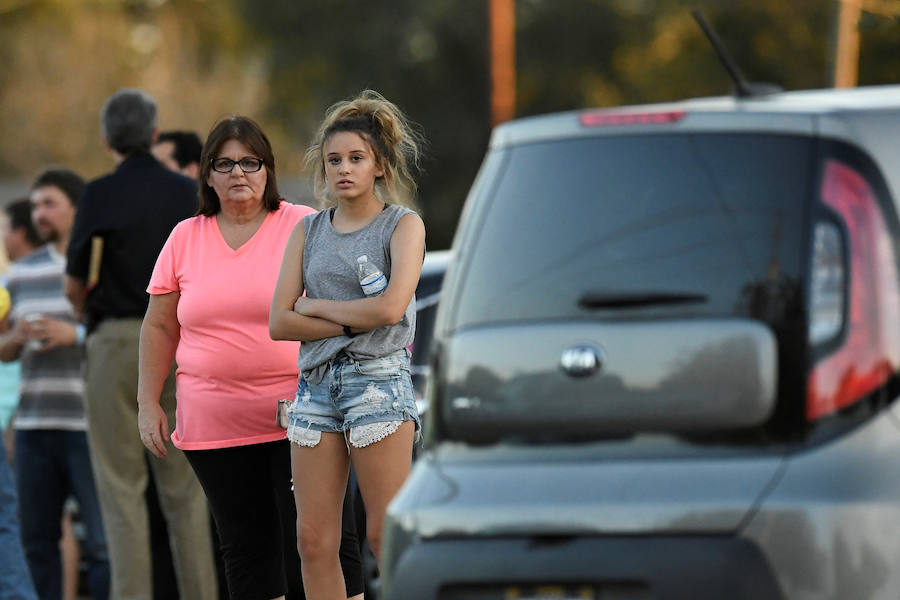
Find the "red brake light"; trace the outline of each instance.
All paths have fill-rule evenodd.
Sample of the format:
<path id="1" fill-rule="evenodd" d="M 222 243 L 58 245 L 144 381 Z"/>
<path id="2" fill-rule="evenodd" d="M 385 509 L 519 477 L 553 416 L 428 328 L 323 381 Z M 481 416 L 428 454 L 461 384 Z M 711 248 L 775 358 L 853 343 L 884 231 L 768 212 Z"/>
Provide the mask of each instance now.
<path id="1" fill-rule="evenodd" d="M 849 234 L 849 302 L 846 339 L 841 347 L 815 364 L 808 378 L 806 409 L 806 418 L 811 421 L 859 401 L 885 383 L 900 366 L 900 306 L 898 276 L 892 240 L 872 189 L 861 174 L 847 165 L 832 160 L 826 164 L 822 188 L 822 201 L 839 214 L 845 223 Z"/>
<path id="2" fill-rule="evenodd" d="M 628 113 L 608 111 L 593 111 L 580 114 L 580 121 L 583 126 L 608 126 L 625 125 L 648 124 L 661 124 L 677 122 L 684 117 L 685 111 L 650 112 L 638 113 Z"/>

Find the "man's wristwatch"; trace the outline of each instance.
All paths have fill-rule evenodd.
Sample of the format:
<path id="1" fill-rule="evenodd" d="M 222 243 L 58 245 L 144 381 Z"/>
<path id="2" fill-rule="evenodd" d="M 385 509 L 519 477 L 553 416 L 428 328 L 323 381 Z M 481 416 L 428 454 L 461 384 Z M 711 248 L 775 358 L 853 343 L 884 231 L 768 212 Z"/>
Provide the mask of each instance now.
<path id="1" fill-rule="evenodd" d="M 348 325 L 343 325 L 343 332 L 346 337 L 351 338 L 356 337 L 354 336 L 360 335 L 357 333 L 353 333 Z"/>

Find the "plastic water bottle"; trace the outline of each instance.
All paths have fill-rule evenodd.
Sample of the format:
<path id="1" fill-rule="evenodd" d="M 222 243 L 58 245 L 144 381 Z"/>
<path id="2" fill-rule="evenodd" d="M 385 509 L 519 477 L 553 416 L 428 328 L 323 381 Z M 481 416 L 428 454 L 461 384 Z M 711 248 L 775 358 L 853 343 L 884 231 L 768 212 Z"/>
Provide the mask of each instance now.
<path id="1" fill-rule="evenodd" d="M 36 339 L 30 339 L 25 342 L 24 350 L 33 352 L 41 350 L 44 344 L 44 340 L 35 338 Z M 33 323 L 42 319 L 43 315 L 39 313 L 27 313 L 23 318 L 30 323 Z"/>
<path id="2" fill-rule="evenodd" d="M 367 255 L 358 256 L 358 273 L 360 284 L 365 295 L 368 297 L 377 295 L 384 291 L 387 285 L 387 279 L 380 269 L 368 261 Z"/>

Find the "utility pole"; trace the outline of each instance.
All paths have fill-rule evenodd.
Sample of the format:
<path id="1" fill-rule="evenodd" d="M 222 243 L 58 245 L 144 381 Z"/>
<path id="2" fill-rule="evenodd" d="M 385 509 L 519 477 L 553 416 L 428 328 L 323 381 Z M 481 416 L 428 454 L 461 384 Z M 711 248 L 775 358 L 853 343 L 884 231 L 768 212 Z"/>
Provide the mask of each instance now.
<path id="1" fill-rule="evenodd" d="M 862 8 L 862 0 L 840 0 L 837 36 L 836 54 L 834 78 L 834 87 L 856 87 L 858 76 L 859 46 L 859 35 L 858 26 Z"/>
<path id="2" fill-rule="evenodd" d="M 900 0 L 839 0 L 839 11 L 834 78 L 834 87 L 853 87 L 857 85 L 858 79 L 858 73 L 860 38 L 858 28 L 860 18 L 863 11 L 889 18 L 900 18 Z"/>
<path id="3" fill-rule="evenodd" d="M 491 114 L 493 127 L 515 117 L 515 93 L 516 83 L 515 60 L 515 13 L 514 0 L 489 0 L 491 95 Z"/>

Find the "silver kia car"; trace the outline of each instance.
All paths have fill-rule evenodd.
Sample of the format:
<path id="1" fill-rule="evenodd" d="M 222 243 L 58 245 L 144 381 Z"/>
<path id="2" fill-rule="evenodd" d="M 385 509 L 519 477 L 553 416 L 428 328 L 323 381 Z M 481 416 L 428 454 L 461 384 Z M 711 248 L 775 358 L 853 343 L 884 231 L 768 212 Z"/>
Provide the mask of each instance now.
<path id="1" fill-rule="evenodd" d="M 466 203 L 444 284 L 432 344 L 425 447 L 407 483 L 390 507 L 383 551 L 383 598 L 390 600 L 681 599 L 900 599 L 900 358 L 900 85 L 717 98 L 564 113 L 522 119 L 498 126 Z"/>

